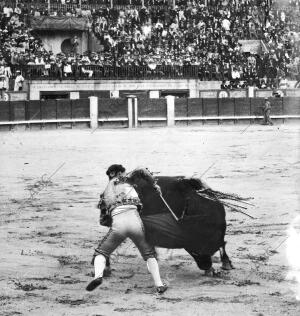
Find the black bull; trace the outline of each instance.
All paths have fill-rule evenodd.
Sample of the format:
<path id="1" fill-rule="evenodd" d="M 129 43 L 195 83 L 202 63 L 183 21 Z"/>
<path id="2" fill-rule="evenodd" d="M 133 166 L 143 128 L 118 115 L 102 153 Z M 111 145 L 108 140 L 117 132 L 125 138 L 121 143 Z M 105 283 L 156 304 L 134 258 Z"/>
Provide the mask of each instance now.
<path id="1" fill-rule="evenodd" d="M 163 197 L 171 209 L 179 219 L 177 222 L 162 199 L 151 183 L 143 178 L 138 176 L 133 176 L 128 181 L 135 187 L 143 206 L 141 212 L 141 217 L 145 227 L 147 241 L 155 246 L 172 249 L 183 248 L 194 258 L 199 268 L 203 270 L 209 270 L 212 265 L 211 257 L 216 251 L 220 250 L 223 269 L 231 269 L 231 263 L 225 251 L 225 241 L 226 223 L 224 206 L 221 203 L 199 196 L 196 191 L 204 188 L 200 179 L 179 177 L 170 177 L 162 176 L 156 177 L 157 183 L 160 186 Z"/>

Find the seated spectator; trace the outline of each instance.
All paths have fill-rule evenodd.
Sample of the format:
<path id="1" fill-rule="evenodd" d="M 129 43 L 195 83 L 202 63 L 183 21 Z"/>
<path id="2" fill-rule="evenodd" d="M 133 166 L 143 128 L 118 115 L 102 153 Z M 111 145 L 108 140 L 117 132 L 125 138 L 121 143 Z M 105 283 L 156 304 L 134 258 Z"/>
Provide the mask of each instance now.
<path id="1" fill-rule="evenodd" d="M 83 74 L 87 74 L 88 76 L 88 78 L 92 78 L 94 72 L 92 72 L 94 71 L 90 69 L 86 69 L 85 65 L 87 65 L 87 63 L 83 63 L 82 67 L 81 68 Z"/>
<path id="2" fill-rule="evenodd" d="M 0 86 L 1 94 L 3 97 L 3 92 L 7 90 L 8 90 L 8 85 L 5 75 L 1 74 L 0 75 Z"/>
<path id="3" fill-rule="evenodd" d="M 230 81 L 228 80 L 226 80 L 224 85 L 225 89 L 232 89 L 233 88 Z"/>
<path id="4" fill-rule="evenodd" d="M 260 84 L 259 88 L 262 89 L 266 89 L 267 87 L 266 81 L 263 79 L 262 80 L 260 83 Z"/>
<path id="5" fill-rule="evenodd" d="M 237 83 L 236 88 L 239 89 L 243 89 L 247 88 L 247 82 L 243 80 L 239 80 Z"/>
<path id="6" fill-rule="evenodd" d="M 234 82 L 235 82 L 239 81 L 240 77 L 240 74 L 237 68 L 233 68 L 232 73 L 231 71 L 231 76 Z"/>
<path id="7" fill-rule="evenodd" d="M 51 61 L 49 57 L 48 57 L 46 61 L 45 62 L 45 67 L 44 76 L 48 77 L 50 75 L 51 65 Z"/>
<path id="8" fill-rule="evenodd" d="M 279 84 L 279 88 L 281 89 L 285 89 L 289 88 L 289 84 L 287 78 L 285 77 L 281 78 L 280 79 Z"/>
<path id="9" fill-rule="evenodd" d="M 223 90 L 225 90 L 229 87 L 226 85 L 226 82 L 227 81 L 223 80 L 221 86 L 219 87 Z"/>
<path id="10" fill-rule="evenodd" d="M 63 62 L 63 72 L 65 77 L 70 77 L 73 73 L 71 65 L 71 62 L 69 62 L 65 59 Z"/>
<path id="11" fill-rule="evenodd" d="M 177 7 L 173 9 L 166 7 L 162 10 L 154 6 L 140 7 L 128 6 L 118 10 L 108 6 L 91 11 L 89 8 L 90 0 L 88 0 L 83 10 L 77 7 L 70 8 L 69 3 L 67 9 L 47 12 L 47 6 L 32 6 L 27 8 L 21 3 L 14 9 L 8 5 L 4 5 L 0 18 L 2 22 L 0 29 L 1 52 L 5 61 L 15 67 L 19 65 L 39 66 L 40 71 L 36 71 L 36 75 L 52 76 L 61 78 L 77 76 L 81 67 L 81 73 L 91 78 L 95 75 L 90 65 L 97 65 L 104 70 L 97 73 L 109 77 L 112 73 L 129 76 L 139 76 L 143 73 L 158 76 L 190 76 L 191 67 L 198 67 L 194 75 L 203 80 L 232 80 L 230 87 L 239 87 L 256 84 L 261 86 L 263 76 L 268 75 L 264 81 L 267 87 L 275 87 L 279 77 L 298 78 L 300 46 L 298 33 L 300 29 L 295 10 L 272 10 L 266 2 L 259 2 L 252 0 L 237 4 L 235 0 L 217 1 L 205 7 L 202 1 L 188 2 L 180 1 Z M 26 14 L 39 16 L 48 14 L 74 16 L 85 16 L 90 20 L 91 28 L 99 42 L 99 52 L 93 54 L 89 53 L 76 57 L 79 46 L 78 39 L 73 38 L 73 52 L 65 56 L 54 54 L 45 50 L 41 41 L 34 36 L 24 22 Z M 261 38 L 266 45 L 266 53 L 259 55 L 244 53 L 238 39 Z M 117 70 L 109 70 L 112 66 Z M 135 71 L 137 67 L 141 67 L 139 71 Z M 159 4 L 166 1 L 160 0 Z"/>

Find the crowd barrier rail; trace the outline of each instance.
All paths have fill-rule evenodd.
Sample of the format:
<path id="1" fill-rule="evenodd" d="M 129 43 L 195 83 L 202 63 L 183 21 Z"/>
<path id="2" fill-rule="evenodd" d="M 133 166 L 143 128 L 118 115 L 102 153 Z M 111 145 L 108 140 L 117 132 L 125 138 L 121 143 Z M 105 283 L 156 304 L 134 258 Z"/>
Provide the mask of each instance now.
<path id="1" fill-rule="evenodd" d="M 45 65 L 28 65 L 21 67 L 14 67 L 12 70 L 13 75 L 18 70 L 20 70 L 25 78 L 29 80 L 78 80 L 82 79 L 87 80 L 104 79 L 108 80 L 123 79 L 168 79 L 185 78 L 183 79 L 199 78 L 201 70 L 199 66 L 195 66 L 159 65 L 151 67 L 147 66 L 124 66 L 120 67 L 114 66 L 88 65 L 73 66 L 70 72 L 66 72 L 63 67 L 58 67 L 54 65 L 47 69 L 46 70 Z"/>
<path id="2" fill-rule="evenodd" d="M 223 79 L 220 73 L 212 72 L 210 75 L 201 65 L 186 65 L 182 66 L 178 65 L 159 65 L 137 66 L 127 66 L 93 65 L 73 65 L 67 72 L 64 66 L 51 65 L 50 68 L 46 68 L 45 65 L 37 65 L 15 66 L 12 67 L 12 72 L 14 77 L 17 70 L 21 70 L 23 76 L 29 80 L 77 80 L 82 79 L 87 80 L 104 79 L 108 80 L 123 79 L 186 79 L 200 79 L 204 81 L 209 80 L 223 80 Z M 230 81 L 230 72 L 223 78 Z M 300 76 L 295 74 L 294 74 L 294 76 Z M 298 68 L 300 69 L 300 64 Z"/>
<path id="3" fill-rule="evenodd" d="M 82 1 L 80 6 L 80 0 L 67 2 L 63 4 L 60 0 L 56 1 L 52 0 L 50 2 L 50 12 L 70 12 L 81 7 L 81 10 L 91 10 L 89 11 L 97 10 L 105 8 L 109 8 L 124 9 L 129 7 L 133 7 L 137 9 L 141 9 L 143 5 L 142 0 L 94 0 Z M 32 7 L 40 9 L 48 10 L 49 6 L 48 1 L 42 0 L 35 0 L 37 1 L 30 0 L 22 1 L 22 7 L 26 7 L 29 11 Z M 168 4 L 162 4 L 154 3 L 148 0 L 144 0 L 144 6 L 159 9 L 171 8 Z M 17 5 L 17 1 L 13 0 L 7 0 L 5 1 L 0 1 L 0 5 L 6 4 L 10 6 L 14 9 Z"/>
<path id="4" fill-rule="evenodd" d="M 67 1 L 63 4 L 60 0 L 51 0 L 50 3 L 51 11 L 67 9 L 74 9 L 80 6 L 81 1 L 81 8 L 90 10 L 105 7 L 126 7 L 130 6 L 133 7 L 140 8 L 144 5 L 146 7 L 155 7 L 162 8 L 166 7 L 171 8 L 169 7 L 173 5 L 173 1 L 165 1 L 139 0 L 89 0 L 85 1 L 85 0 L 79 1 L 81 0 L 73 1 L 74 0 Z M 48 8 L 48 0 L 25 0 L 21 1 L 11 0 L 2 0 L 0 4 L 5 4 L 9 5 L 14 8 L 18 3 L 22 3 L 23 6 L 29 7 L 34 6 L 38 8 Z M 289 3 L 278 3 L 274 2 L 276 3 L 272 3 L 272 8 L 276 10 L 283 11 L 290 11 L 292 10 L 297 11 L 298 7 L 293 6 Z M 206 5 L 209 7 L 215 7 L 215 3 L 208 0 Z M 183 2 L 175 0 L 175 5 L 181 6 Z"/>
<path id="5" fill-rule="evenodd" d="M 93 128 L 112 127 L 166 126 L 187 125 L 197 122 L 203 124 L 208 124 L 212 123 L 221 124 L 229 122 L 234 124 L 242 122 L 255 123 L 261 122 L 263 118 L 263 112 L 264 98 L 249 98 L 205 99 L 196 98 L 176 99 L 172 96 L 159 99 L 139 99 L 133 96 L 117 99 L 100 98 L 93 96 L 86 99 L 70 100 L 66 99 L 56 100 L 41 100 L 0 102 L 0 127 L 5 130 L 14 128 L 20 125 L 27 127 L 37 125 L 41 128 L 51 124 L 58 128 L 62 125 L 66 125 L 71 128 L 75 125 L 82 125 Z M 271 118 L 281 123 L 300 119 L 300 97 L 286 97 L 282 98 L 271 98 Z"/>

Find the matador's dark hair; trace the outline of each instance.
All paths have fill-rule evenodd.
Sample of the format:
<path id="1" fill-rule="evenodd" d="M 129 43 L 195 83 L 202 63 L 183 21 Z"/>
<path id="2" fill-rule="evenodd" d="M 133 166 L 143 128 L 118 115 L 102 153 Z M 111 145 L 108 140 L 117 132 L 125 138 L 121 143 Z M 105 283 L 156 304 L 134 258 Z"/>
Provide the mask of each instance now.
<path id="1" fill-rule="evenodd" d="M 117 164 L 114 164 L 112 165 L 107 169 L 106 174 L 107 175 L 109 176 L 110 173 L 115 172 L 115 173 L 122 172 L 122 173 L 125 172 L 126 169 L 121 165 Z"/>

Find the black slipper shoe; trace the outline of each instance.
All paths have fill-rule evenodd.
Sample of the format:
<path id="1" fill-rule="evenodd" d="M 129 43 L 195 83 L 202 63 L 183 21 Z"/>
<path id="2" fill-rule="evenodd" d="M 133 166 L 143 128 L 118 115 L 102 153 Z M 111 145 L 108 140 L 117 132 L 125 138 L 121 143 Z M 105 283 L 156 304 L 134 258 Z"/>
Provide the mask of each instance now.
<path id="1" fill-rule="evenodd" d="M 98 277 L 100 278 L 97 278 L 92 281 L 87 285 L 86 290 L 88 291 L 92 291 L 98 287 L 98 286 L 102 284 L 102 277 Z"/>
<path id="2" fill-rule="evenodd" d="M 156 292 L 159 294 L 163 294 L 168 288 L 168 286 L 164 284 L 165 285 L 156 287 Z"/>

